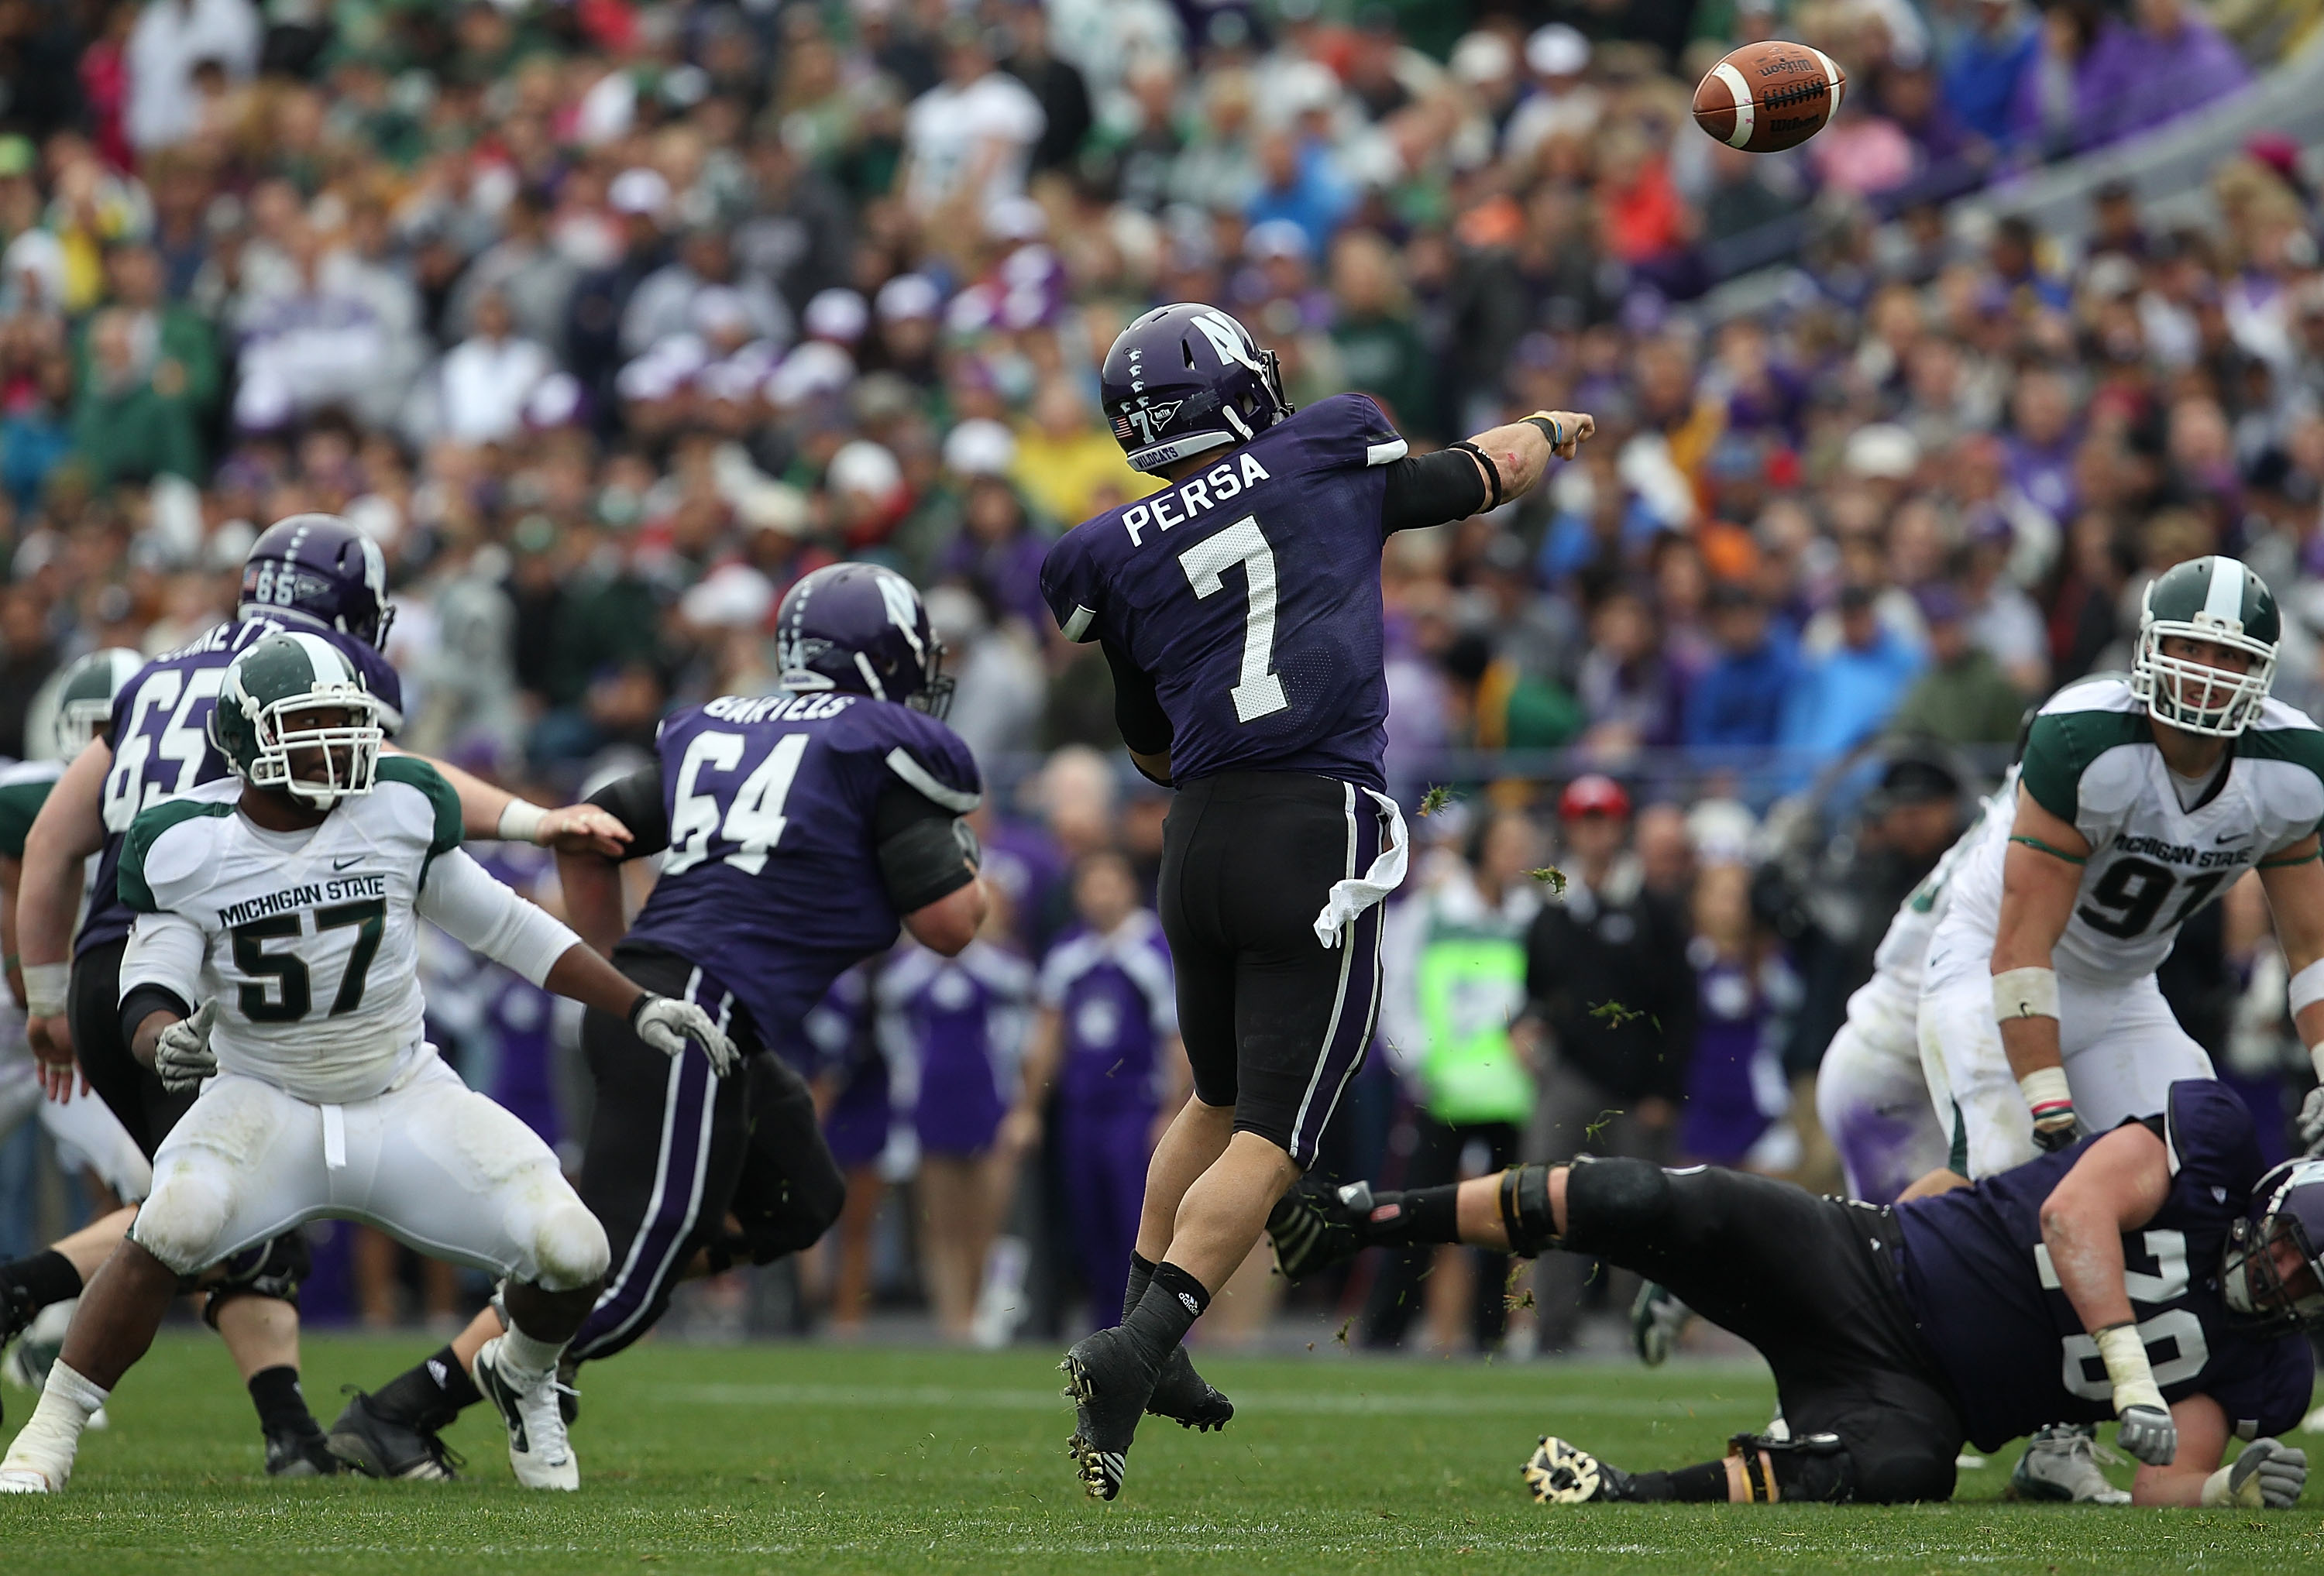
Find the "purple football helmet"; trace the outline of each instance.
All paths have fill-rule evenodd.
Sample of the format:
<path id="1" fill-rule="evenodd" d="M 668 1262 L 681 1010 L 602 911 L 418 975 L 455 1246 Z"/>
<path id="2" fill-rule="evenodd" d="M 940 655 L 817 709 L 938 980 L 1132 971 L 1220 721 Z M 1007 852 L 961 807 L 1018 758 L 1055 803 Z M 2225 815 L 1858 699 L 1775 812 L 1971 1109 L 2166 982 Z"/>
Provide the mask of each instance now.
<path id="1" fill-rule="evenodd" d="M 2324 1327 L 2324 1159 L 2306 1158 L 2288 1161 L 2270 1171 L 2255 1188 L 2252 1215 L 2235 1223 L 2224 1252 L 2221 1270 L 2223 1300 L 2243 1325 L 2269 1334 Z"/>
<path id="2" fill-rule="evenodd" d="M 945 647 L 934 635 L 923 601 L 910 582 L 894 570 L 867 563 L 842 563 L 817 569 L 791 586 L 777 613 L 778 660 L 784 687 L 795 690 L 838 690 L 901 703 L 941 718 L 948 709 L 954 681 L 941 672 Z"/>
<path id="3" fill-rule="evenodd" d="M 263 532 L 245 560 L 240 598 L 242 612 L 348 634 L 378 649 L 383 647 L 394 614 L 387 601 L 386 569 L 379 546 L 367 535 L 338 516 L 311 512 L 286 517 Z"/>
<path id="4" fill-rule="evenodd" d="M 1121 332 L 1106 355 L 1102 373 L 1102 400 L 1115 436 L 1133 469 L 1154 474 L 1176 460 L 1249 439 L 1293 414 L 1295 408 L 1284 394 L 1276 353 L 1261 348 L 1239 321 L 1217 309 L 1198 303 L 1176 303 L 1147 312 Z"/>

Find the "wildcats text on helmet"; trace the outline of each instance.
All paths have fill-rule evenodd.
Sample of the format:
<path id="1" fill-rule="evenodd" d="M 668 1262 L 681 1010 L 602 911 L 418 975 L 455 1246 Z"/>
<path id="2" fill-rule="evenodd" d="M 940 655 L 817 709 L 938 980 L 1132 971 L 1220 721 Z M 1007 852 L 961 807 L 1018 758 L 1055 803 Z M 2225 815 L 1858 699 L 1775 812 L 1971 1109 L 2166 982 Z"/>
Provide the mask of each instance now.
<path id="1" fill-rule="evenodd" d="M 1166 490 L 1125 511 L 1121 519 L 1134 546 L 1142 546 L 1142 534 L 1148 526 L 1166 531 L 1232 499 L 1247 487 L 1271 477 L 1257 459 L 1246 452 L 1217 465 L 1205 475 L 1189 479 L 1173 490 Z M 1173 512 L 1169 504 L 1175 496 L 1181 512 Z"/>

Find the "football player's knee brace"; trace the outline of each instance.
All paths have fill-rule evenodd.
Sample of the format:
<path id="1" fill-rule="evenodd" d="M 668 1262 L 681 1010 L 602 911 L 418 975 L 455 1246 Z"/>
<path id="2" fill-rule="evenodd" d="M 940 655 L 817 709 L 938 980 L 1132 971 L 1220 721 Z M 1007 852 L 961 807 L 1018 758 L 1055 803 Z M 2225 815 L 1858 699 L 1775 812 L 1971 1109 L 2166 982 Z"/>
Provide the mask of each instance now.
<path id="1" fill-rule="evenodd" d="M 1740 1459 L 1750 1499 L 1755 1503 L 1786 1501 L 1845 1504 L 1855 1497 L 1855 1479 L 1852 1460 L 1839 1436 L 1828 1432 L 1781 1439 L 1745 1433 L 1731 1436 L 1729 1455 Z"/>
<path id="2" fill-rule="evenodd" d="M 1549 1167 L 1536 1163 L 1506 1168 L 1501 1174 L 1499 1195 L 1500 1215 L 1512 1255 L 1526 1258 L 1536 1257 L 1546 1249 L 1563 1246 L 1556 1232 L 1547 1184 Z"/>
<path id="3" fill-rule="evenodd" d="M 1567 1230 L 1563 1246 L 1578 1252 L 1600 1252 L 1617 1249 L 1663 1224 L 1669 1212 L 1670 1190 L 1668 1176 L 1661 1168 L 1646 1161 L 1627 1157 L 1599 1158 L 1578 1156 L 1569 1170 L 1566 1189 Z"/>
<path id="4" fill-rule="evenodd" d="M 279 1300 L 297 1308 L 300 1286 L 312 1272 L 312 1250 L 302 1230 L 296 1228 L 235 1256 L 221 1266 L 225 1276 L 212 1286 L 203 1311 L 204 1320 L 217 1330 L 221 1309 L 241 1297 L 256 1296 Z"/>
<path id="5" fill-rule="evenodd" d="M 786 1179 L 778 1200 L 757 1209 L 736 1208 L 736 1218 L 742 1229 L 740 1247 L 752 1264 L 765 1265 L 813 1246 L 836 1223 L 845 1201 L 845 1181 L 835 1166 L 811 1168 L 806 1175 Z M 724 1244 L 732 1257 L 735 1244 L 727 1240 Z"/>
<path id="6" fill-rule="evenodd" d="M 214 1248 L 226 1226 L 229 1202 L 226 1191 L 182 1168 L 174 1172 L 141 1206 L 128 1235 L 156 1259 L 182 1276 L 198 1273 L 211 1265 Z"/>
<path id="7" fill-rule="evenodd" d="M 551 1206 L 541 1214 L 535 1234 L 534 1255 L 537 1270 L 533 1284 L 549 1292 L 574 1291 L 593 1286 L 603 1277 L 610 1263 L 610 1249 L 604 1227 L 576 1195 Z"/>

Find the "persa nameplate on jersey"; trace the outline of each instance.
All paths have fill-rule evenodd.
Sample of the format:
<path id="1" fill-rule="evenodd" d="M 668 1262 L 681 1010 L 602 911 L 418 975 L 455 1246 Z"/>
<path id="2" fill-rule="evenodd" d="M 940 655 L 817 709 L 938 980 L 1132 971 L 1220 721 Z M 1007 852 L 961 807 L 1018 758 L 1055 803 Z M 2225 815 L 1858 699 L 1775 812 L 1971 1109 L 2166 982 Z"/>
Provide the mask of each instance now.
<path id="1" fill-rule="evenodd" d="M 220 926 L 228 928 L 276 914 L 351 899 L 384 898 L 387 894 L 384 874 L 356 874 L 319 882 L 308 883 L 249 899 L 217 910 Z"/>
<path id="2" fill-rule="evenodd" d="M 1142 531 L 1150 525 L 1165 531 L 1226 502 L 1256 482 L 1271 479 L 1268 472 L 1248 452 L 1223 462 L 1202 476 L 1191 478 L 1174 490 L 1182 513 L 1173 513 L 1169 506 L 1174 492 L 1167 489 L 1126 510 L 1121 518 L 1134 547 L 1142 545 Z"/>

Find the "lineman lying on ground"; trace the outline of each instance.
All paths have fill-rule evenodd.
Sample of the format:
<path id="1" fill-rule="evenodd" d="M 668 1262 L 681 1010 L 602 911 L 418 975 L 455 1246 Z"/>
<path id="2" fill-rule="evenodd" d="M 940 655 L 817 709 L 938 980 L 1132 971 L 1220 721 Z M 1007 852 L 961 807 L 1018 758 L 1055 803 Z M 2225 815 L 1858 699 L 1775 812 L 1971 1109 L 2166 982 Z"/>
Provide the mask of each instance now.
<path id="1" fill-rule="evenodd" d="M 2307 1457 L 2271 1437 L 2298 1425 L 2309 1404 L 2312 1367 L 2302 1331 L 2324 1325 L 2324 1160 L 2292 1161 L 2264 1174 L 2250 1118 L 2237 1097 L 2207 1079 L 2172 1084 L 2166 1111 L 1957 1190 L 1887 1208 L 1816 1196 L 1786 1183 L 1709 1167 L 1668 1172 L 1627 1157 L 1521 1167 L 1451 1186 L 1394 1194 L 1309 1181 L 1279 1203 L 1268 1225 L 1285 1273 L 1296 1279 L 1371 1246 L 1458 1242 L 1529 1256 L 1552 1248 L 1598 1257 L 1669 1286 L 1690 1307 L 1754 1344 L 1772 1367 L 1790 1439 L 1737 1435 L 1726 1458 L 1668 1471 L 1623 1472 L 1559 1438 L 1544 1438 L 1524 1475 L 1542 1502 L 1791 1499 L 1887 1502 L 1948 1498 L 1963 1441 L 1988 1452 L 2049 1422 L 2119 1419 L 2119 1444 L 2142 1462 L 2133 1491 L 2137 1504 L 2288 1508 L 2299 1499 Z M 2249 1441 L 2233 1464 L 2222 1464 L 2230 1435 Z"/>

